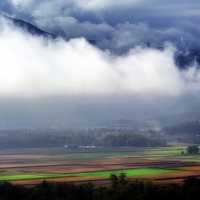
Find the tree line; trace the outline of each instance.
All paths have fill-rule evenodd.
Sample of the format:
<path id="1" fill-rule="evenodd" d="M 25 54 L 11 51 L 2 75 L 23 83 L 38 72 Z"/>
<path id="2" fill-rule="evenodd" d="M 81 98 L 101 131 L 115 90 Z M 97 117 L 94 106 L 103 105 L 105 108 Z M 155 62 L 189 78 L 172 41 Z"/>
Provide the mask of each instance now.
<path id="1" fill-rule="evenodd" d="M 138 133 L 134 130 L 118 129 L 91 129 L 89 130 L 80 130 L 76 131 L 72 130 L 24 130 L 0 131 L 0 148 L 5 148 L 38 147 L 62 147 L 65 145 L 84 146 L 91 145 L 107 147 L 121 147 L 125 146 L 136 147 L 145 147 L 166 146 L 166 140 L 159 135 L 154 133 L 150 134 Z"/>
<path id="2" fill-rule="evenodd" d="M 44 182 L 40 184 L 33 187 L 28 187 L 13 185 L 9 183 L 0 183 L 0 199 L 3 200 L 68 200 L 170 200 L 193 200 L 200 199 L 200 180 L 196 178 L 189 178 L 185 180 L 183 184 L 168 184 L 162 185 L 154 184 L 150 182 L 142 182 L 138 181 L 130 182 L 127 180 L 126 176 L 122 174 L 119 177 L 115 175 L 111 175 L 111 186 L 96 186 L 91 183 L 84 184 L 80 185 L 69 184 L 65 183 L 52 183 Z"/>

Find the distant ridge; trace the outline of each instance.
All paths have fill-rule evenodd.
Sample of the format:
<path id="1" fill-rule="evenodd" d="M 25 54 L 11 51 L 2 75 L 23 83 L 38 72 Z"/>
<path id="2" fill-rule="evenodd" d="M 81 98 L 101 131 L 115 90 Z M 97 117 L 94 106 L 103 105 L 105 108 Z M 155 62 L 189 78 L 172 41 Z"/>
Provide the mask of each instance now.
<path id="1" fill-rule="evenodd" d="M 9 16 L 8 15 L 4 13 L 0 13 L 0 17 L 1 16 L 10 21 L 15 25 L 20 28 L 30 33 L 30 34 L 45 37 L 55 39 L 58 37 L 62 38 L 65 40 L 67 40 L 63 34 L 58 34 L 60 33 L 54 34 L 56 33 L 50 33 L 47 31 L 41 29 L 27 21 Z M 196 66 L 200 66 L 200 49 L 193 49 L 185 47 L 183 48 L 185 49 L 178 49 L 175 55 L 175 61 L 177 65 L 180 69 L 186 69 L 191 66 L 195 63 L 198 65 Z M 98 42 L 97 40 L 89 39 L 86 38 L 86 39 L 89 43 L 93 45 L 98 46 Z M 146 47 L 151 47 L 151 43 L 150 42 L 146 44 Z"/>
<path id="2" fill-rule="evenodd" d="M 43 30 L 32 24 L 26 21 L 19 19 L 8 16 L 4 14 L 1 14 L 1 16 L 10 21 L 16 26 L 23 29 L 24 30 L 32 34 L 33 35 L 35 35 L 47 37 L 55 38 L 57 37 L 53 34 Z"/>

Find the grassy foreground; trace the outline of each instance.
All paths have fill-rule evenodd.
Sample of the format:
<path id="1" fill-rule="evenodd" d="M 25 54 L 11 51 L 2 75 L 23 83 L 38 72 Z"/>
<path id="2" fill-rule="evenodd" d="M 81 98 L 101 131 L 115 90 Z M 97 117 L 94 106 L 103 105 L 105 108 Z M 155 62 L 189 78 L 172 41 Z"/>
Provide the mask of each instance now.
<path id="1" fill-rule="evenodd" d="M 0 173 L 0 181 L 11 181 L 30 180 L 34 180 L 41 179 L 41 180 L 54 178 L 73 177 L 86 177 L 105 178 L 109 178 L 111 174 L 119 175 L 122 173 L 126 174 L 127 177 L 140 177 L 157 176 L 172 173 L 177 171 L 179 170 L 174 169 L 154 168 L 136 168 L 132 169 L 121 170 L 103 171 L 88 172 L 76 173 L 28 173 L 24 172 L 20 173 Z"/>
<path id="2" fill-rule="evenodd" d="M 12 181 L 29 180 L 33 180 L 42 179 L 40 180 L 54 178 L 59 178 L 67 176 L 66 174 L 61 174 L 55 173 L 57 174 L 51 173 L 33 173 L 21 172 L 23 173 L 16 172 L 18 173 L 14 173 L 8 174 L 10 173 L 3 174 L 5 173 L 1 174 L 0 175 L 0 181 Z"/>
<path id="3" fill-rule="evenodd" d="M 78 174 L 78 176 L 94 177 L 98 177 L 109 178 L 111 174 L 120 175 L 122 173 L 126 174 L 127 177 L 142 177 L 153 176 L 157 176 L 167 174 L 178 171 L 179 170 L 173 169 L 155 168 L 137 168 L 133 169 L 118 170 L 108 171 L 104 171 L 90 172 L 82 173 Z"/>

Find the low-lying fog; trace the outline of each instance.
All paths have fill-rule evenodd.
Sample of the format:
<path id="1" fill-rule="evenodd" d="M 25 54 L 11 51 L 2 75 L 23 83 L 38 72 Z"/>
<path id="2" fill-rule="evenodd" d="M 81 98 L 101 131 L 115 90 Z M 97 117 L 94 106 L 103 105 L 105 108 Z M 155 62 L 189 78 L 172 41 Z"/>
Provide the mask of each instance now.
<path id="1" fill-rule="evenodd" d="M 0 42 L 0 53 L 1 57 L 0 72 L 0 128 L 51 127 L 61 128 L 72 127 L 100 126 L 110 121 L 120 119 L 142 120 L 157 119 L 162 116 L 183 116 L 198 110 L 200 75 L 197 65 L 195 63 L 186 70 L 180 70 L 176 65 L 174 59 L 174 54 L 176 50 L 171 44 L 166 44 L 163 50 L 139 46 L 132 49 L 127 53 L 122 55 L 115 55 L 106 50 L 104 51 L 90 44 L 83 38 L 72 39 L 68 41 L 61 39 L 54 40 L 31 35 L 4 19 L 1 19 Z"/>

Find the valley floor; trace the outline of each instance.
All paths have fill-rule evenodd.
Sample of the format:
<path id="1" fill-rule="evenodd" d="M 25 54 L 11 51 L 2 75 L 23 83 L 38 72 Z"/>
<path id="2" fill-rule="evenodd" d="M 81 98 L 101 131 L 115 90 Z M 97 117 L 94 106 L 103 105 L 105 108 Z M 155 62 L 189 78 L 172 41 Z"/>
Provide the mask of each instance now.
<path id="1" fill-rule="evenodd" d="M 72 151 L 61 148 L 37 149 L 0 150 L 0 181 L 8 181 L 17 184 L 25 184 L 23 185 L 35 184 L 45 180 L 56 182 L 75 182 L 77 183 L 90 181 L 99 184 L 106 183 L 112 173 L 117 175 L 124 173 L 130 179 L 134 179 L 149 180 L 157 182 L 179 182 L 188 177 L 195 176 L 200 176 L 200 155 L 187 155 L 185 146 L 171 146 L 173 147 L 149 148 L 130 148 L 100 149 Z"/>

